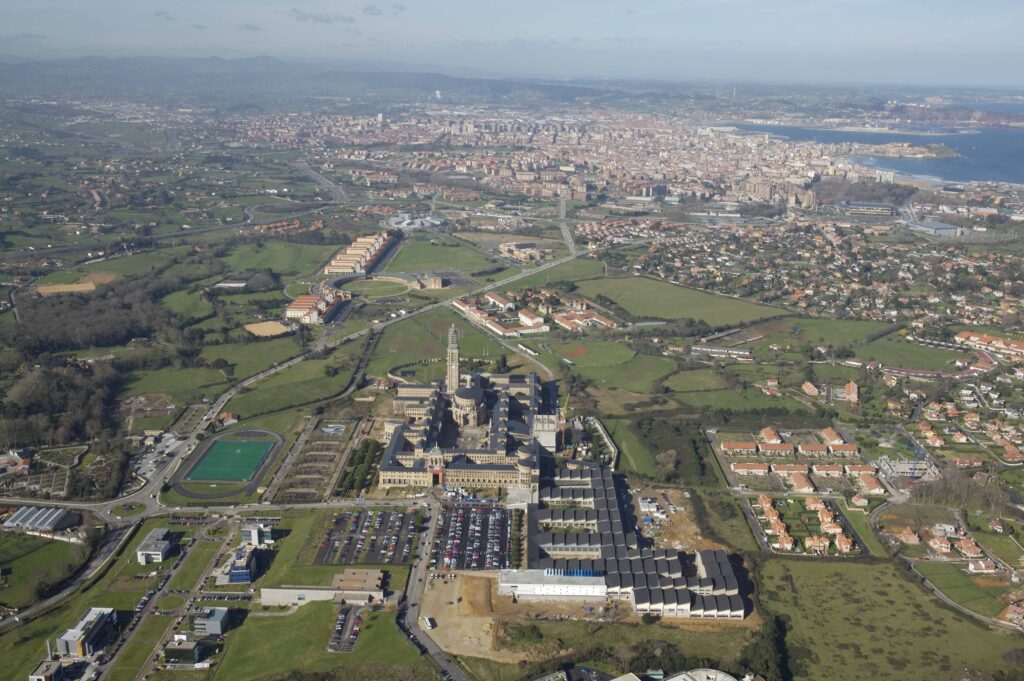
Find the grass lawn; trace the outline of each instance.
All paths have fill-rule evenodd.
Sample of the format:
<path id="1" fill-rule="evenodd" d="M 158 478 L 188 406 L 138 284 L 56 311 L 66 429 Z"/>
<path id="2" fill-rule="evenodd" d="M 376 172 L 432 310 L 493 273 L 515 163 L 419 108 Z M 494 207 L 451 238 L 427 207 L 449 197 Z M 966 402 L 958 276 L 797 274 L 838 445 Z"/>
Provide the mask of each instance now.
<path id="1" fill-rule="evenodd" d="M 0 533 L 0 605 L 20 609 L 37 601 L 35 593 L 36 585 L 42 582 L 54 584 L 64 579 L 84 563 L 87 555 L 84 547 L 66 542 L 12 532 Z"/>
<path id="2" fill-rule="evenodd" d="M 579 291 L 586 296 L 604 295 L 613 300 L 627 311 L 638 317 L 673 319 L 689 318 L 702 320 L 713 326 L 728 326 L 776 315 L 780 312 L 773 308 L 746 301 L 713 294 L 643 277 L 587 280 L 579 284 Z"/>
<path id="3" fill-rule="evenodd" d="M 203 348 L 200 356 L 209 363 L 222 358 L 234 367 L 234 376 L 239 379 L 254 375 L 278 363 L 285 361 L 301 352 L 296 339 L 292 337 L 281 337 L 275 339 L 242 343 L 230 343 L 218 345 L 209 345 Z"/>
<path id="4" fill-rule="evenodd" d="M 883 557 L 888 556 L 887 552 L 870 526 L 867 512 L 856 508 L 850 508 L 846 503 L 844 499 L 839 502 L 843 514 L 848 520 L 858 535 L 867 547 L 868 551 L 872 556 Z"/>
<path id="5" fill-rule="evenodd" d="M 113 681 L 132 681 L 151 655 L 160 639 L 173 620 L 170 616 L 155 615 L 151 614 L 138 626 L 120 652 L 117 661 L 104 678 Z"/>
<path id="6" fill-rule="evenodd" d="M 969 361 L 969 355 L 963 352 L 920 345 L 893 337 L 886 337 L 854 348 L 856 356 L 860 359 L 868 361 L 878 361 L 887 366 L 923 370 L 940 370 L 955 371 L 952 361 L 958 359 L 964 361 Z"/>
<path id="7" fill-rule="evenodd" d="M 698 369 L 675 373 L 664 382 L 667 387 L 676 392 L 700 392 L 710 390 L 720 390 L 726 388 L 726 383 L 719 373 L 712 369 Z"/>
<path id="8" fill-rule="evenodd" d="M 434 234 L 413 236 L 403 240 L 399 251 L 388 264 L 385 271 L 392 272 L 419 273 L 432 271 L 455 270 L 471 277 L 474 272 L 492 269 L 503 265 L 493 260 L 485 253 L 453 238 Z"/>
<path id="9" fill-rule="evenodd" d="M 191 547 L 183 563 L 169 582 L 167 588 L 171 590 L 190 590 L 194 588 L 204 570 L 219 548 L 219 542 L 199 540 Z"/>
<path id="10" fill-rule="evenodd" d="M 602 421 L 613 440 L 620 450 L 620 456 L 619 469 L 625 472 L 631 471 L 647 477 L 653 477 L 656 472 L 656 463 L 653 455 L 641 442 L 629 426 L 629 419 L 610 419 L 604 418 Z"/>
<path id="11" fill-rule="evenodd" d="M 591 367 L 579 369 L 579 373 L 592 380 L 603 385 L 640 393 L 650 393 L 652 389 L 652 383 L 657 380 L 666 376 L 675 370 L 676 365 L 671 359 L 640 354 L 621 364 L 603 367 Z"/>
<path id="12" fill-rule="evenodd" d="M 285 673 L 294 670 L 310 671 L 332 669 L 347 669 L 351 678 L 390 678 L 396 681 L 409 678 L 422 678 L 430 669 L 429 664 L 398 629 L 392 612 L 372 612 L 366 616 L 361 634 L 351 654 L 332 654 L 325 651 L 337 610 L 328 602 L 314 602 L 303 606 L 293 614 L 281 617 L 262 617 L 250 615 L 242 626 L 228 634 L 228 645 L 222 662 L 212 674 L 213 681 L 247 681 Z"/>
<path id="13" fill-rule="evenodd" d="M 182 290 L 170 294 L 161 299 L 162 304 L 176 314 L 188 321 L 205 317 L 214 311 L 213 305 L 202 298 L 200 292 L 190 292 Z"/>
<path id="14" fill-rule="evenodd" d="M 555 282 L 564 281 L 578 282 L 585 279 L 603 276 L 604 268 L 600 261 L 587 257 L 580 257 L 557 266 L 518 280 L 515 284 L 515 288 L 525 288 L 547 286 Z"/>
<path id="15" fill-rule="evenodd" d="M 759 389 L 754 387 L 738 391 L 727 389 L 720 389 L 699 391 L 677 394 L 677 399 L 685 405 L 701 409 L 729 409 L 735 412 L 768 408 L 784 408 L 794 412 L 808 411 L 805 406 L 793 399 L 784 395 L 779 397 L 770 397 Z"/>
<path id="16" fill-rule="evenodd" d="M 760 601 L 768 610 L 788 618 L 787 642 L 795 680 L 895 678 L 968 678 L 964 666 L 979 671 L 978 678 L 990 678 L 996 670 L 1007 670 L 1012 666 L 1001 658 L 1010 649 L 1021 647 L 1020 637 L 990 630 L 942 606 L 907 573 L 893 563 L 827 562 L 770 558 L 762 566 Z"/>
<path id="17" fill-rule="evenodd" d="M 118 506 L 113 509 L 112 514 L 120 518 L 130 517 L 141 513 L 145 508 L 144 504 L 132 503 L 126 503 Z"/>
<path id="18" fill-rule="evenodd" d="M 126 396 L 153 393 L 160 393 L 169 395 L 176 405 L 180 406 L 200 402 L 202 397 L 214 398 L 226 390 L 229 385 L 220 371 L 208 368 L 187 368 L 168 367 L 157 370 L 141 371 L 129 373 L 123 395 Z"/>
<path id="19" fill-rule="evenodd" d="M 973 577 L 965 572 L 963 565 L 932 562 L 917 563 L 917 569 L 944 594 L 956 602 L 973 611 L 986 616 L 993 617 L 1003 610 L 1005 606 L 996 599 L 1007 590 L 1005 586 L 982 586 L 990 577 Z"/>

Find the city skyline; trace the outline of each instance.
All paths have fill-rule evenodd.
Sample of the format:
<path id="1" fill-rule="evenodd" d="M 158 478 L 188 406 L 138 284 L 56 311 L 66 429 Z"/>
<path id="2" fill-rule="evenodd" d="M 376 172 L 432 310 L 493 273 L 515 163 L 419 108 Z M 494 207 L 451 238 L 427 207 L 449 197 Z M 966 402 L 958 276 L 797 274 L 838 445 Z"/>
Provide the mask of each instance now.
<path id="1" fill-rule="evenodd" d="M 835 82 L 1020 88 L 1024 79 L 1014 67 L 1024 61 L 1024 51 L 1012 29 L 1024 20 L 1024 7 L 1000 0 L 975 3 L 967 16 L 951 1 L 882 3 L 877 0 L 785 1 L 767 5 L 749 0 L 666 2 L 660 1 L 542 3 L 532 0 L 506 7 L 481 7 L 465 2 L 378 3 L 355 1 L 274 3 L 263 0 L 243 3 L 232 0 L 134 3 L 126 7 L 114 0 L 101 0 L 86 7 L 63 0 L 12 3 L 5 6 L 5 54 L 25 60 L 87 56 L 216 56 L 231 58 L 264 55 L 288 59 L 347 60 L 409 70 L 438 70 L 497 77 L 628 78 L 674 81 L 719 79 L 776 82 Z"/>

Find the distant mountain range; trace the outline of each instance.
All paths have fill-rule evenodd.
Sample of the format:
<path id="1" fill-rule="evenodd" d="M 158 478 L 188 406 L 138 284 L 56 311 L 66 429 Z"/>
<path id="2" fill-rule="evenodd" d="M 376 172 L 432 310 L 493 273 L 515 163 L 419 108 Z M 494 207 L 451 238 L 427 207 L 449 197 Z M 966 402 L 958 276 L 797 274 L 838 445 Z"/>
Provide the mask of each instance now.
<path id="1" fill-rule="evenodd" d="M 252 103 L 308 97 L 371 96 L 375 99 L 402 99 L 434 97 L 437 91 L 451 101 L 468 101 L 479 98 L 511 98 L 568 102 L 583 98 L 601 96 L 609 91 L 605 88 L 494 78 L 450 76 L 437 73 L 389 70 L 351 69 L 352 64 L 309 63 L 262 57 L 236 59 L 143 57 L 133 58 L 85 57 L 43 61 L 0 61 L 0 93 L 48 97 L 58 93 L 70 97 L 121 96 L 144 96 L 156 99 L 171 98 L 184 104 L 205 102 L 228 106 L 242 102 Z"/>

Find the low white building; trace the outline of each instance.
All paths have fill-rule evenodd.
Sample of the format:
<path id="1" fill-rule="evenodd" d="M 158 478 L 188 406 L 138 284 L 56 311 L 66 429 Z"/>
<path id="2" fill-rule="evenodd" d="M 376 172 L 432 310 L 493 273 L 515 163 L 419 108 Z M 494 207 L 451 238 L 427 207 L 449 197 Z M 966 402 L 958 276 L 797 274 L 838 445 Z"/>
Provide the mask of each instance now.
<path id="1" fill-rule="evenodd" d="M 568 599 L 595 602 L 604 602 L 607 597 L 607 589 L 604 576 L 564 574 L 566 571 L 550 569 L 529 569 L 527 570 L 502 570 L 499 577 L 498 590 L 499 595 L 510 595 L 522 600 L 563 600 Z"/>

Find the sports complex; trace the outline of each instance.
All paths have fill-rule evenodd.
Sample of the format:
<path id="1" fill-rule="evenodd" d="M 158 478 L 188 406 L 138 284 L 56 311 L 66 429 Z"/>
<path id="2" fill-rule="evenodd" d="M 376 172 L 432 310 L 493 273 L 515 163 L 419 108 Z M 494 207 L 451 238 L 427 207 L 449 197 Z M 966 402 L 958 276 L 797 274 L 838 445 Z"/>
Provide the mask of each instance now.
<path id="1" fill-rule="evenodd" d="M 272 453 L 281 442 L 280 437 L 268 431 L 245 431 L 217 438 L 209 442 L 196 461 L 184 476 L 184 481 L 222 481 L 245 482 L 253 481 Z"/>

